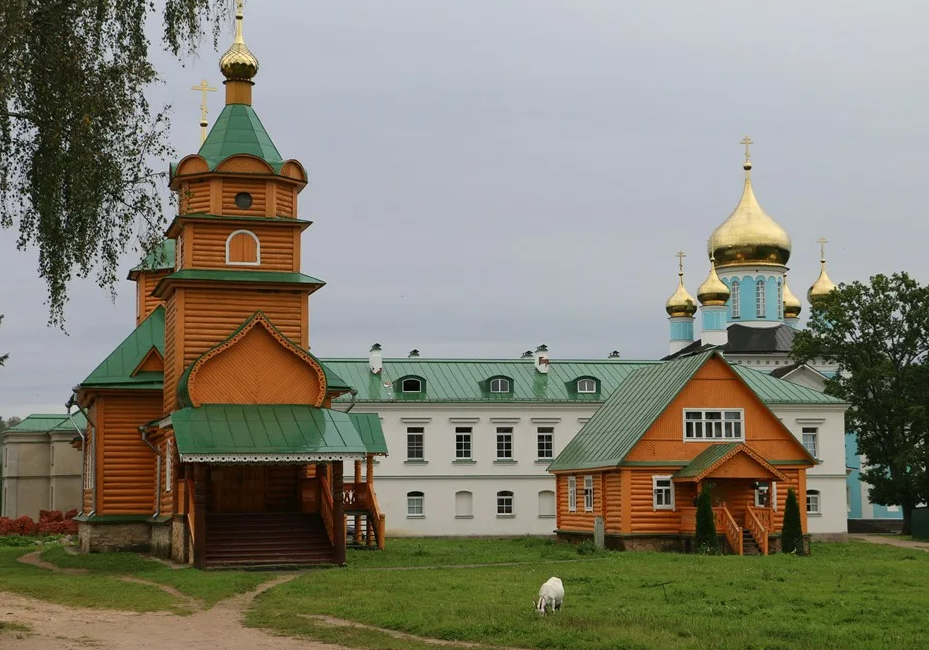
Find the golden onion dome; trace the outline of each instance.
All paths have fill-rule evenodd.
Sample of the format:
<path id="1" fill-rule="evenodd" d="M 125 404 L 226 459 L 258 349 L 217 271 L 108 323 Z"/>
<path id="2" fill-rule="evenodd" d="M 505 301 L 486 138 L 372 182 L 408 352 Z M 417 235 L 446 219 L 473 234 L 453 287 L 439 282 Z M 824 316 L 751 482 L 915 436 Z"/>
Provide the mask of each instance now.
<path id="1" fill-rule="evenodd" d="M 723 283 L 717 274 L 715 266 L 715 259 L 711 256 L 711 267 L 708 277 L 698 289 L 697 298 L 703 306 L 721 306 L 726 304 L 731 294 L 729 287 Z"/>
<path id="2" fill-rule="evenodd" d="M 679 259 L 679 283 L 677 288 L 673 294 L 669 297 L 666 303 L 666 312 L 672 317 L 693 317 L 697 310 L 696 304 L 693 298 L 685 288 L 683 280 L 683 260 L 684 254 L 680 251 L 677 255 Z"/>
<path id="3" fill-rule="evenodd" d="M 745 172 L 744 190 L 738 204 L 729 217 L 713 231 L 708 244 L 708 254 L 714 254 L 718 268 L 741 265 L 786 265 L 791 253 L 791 241 L 786 231 L 766 213 L 759 204 L 753 192 L 750 173 L 752 166 L 747 154 L 743 168 Z M 743 144 L 752 142 L 746 138 Z"/>
<path id="4" fill-rule="evenodd" d="M 835 289 L 836 285 L 830 279 L 826 271 L 826 261 L 825 257 L 824 246 L 827 241 L 823 238 L 817 241 L 821 246 L 820 273 L 817 279 L 809 289 L 807 295 L 808 300 L 811 304 L 820 298 L 825 296 Z"/>
<path id="5" fill-rule="evenodd" d="M 785 272 L 783 287 L 783 312 L 785 318 L 798 318 L 802 308 L 801 302 L 790 290 L 787 283 L 787 275 Z"/>
<path id="6" fill-rule="evenodd" d="M 246 45 L 244 41 L 242 28 L 243 22 L 242 4 L 240 0 L 237 4 L 236 23 L 236 33 L 234 42 L 220 60 L 220 70 L 227 80 L 234 81 L 249 81 L 256 76 L 259 66 L 258 61 Z"/>

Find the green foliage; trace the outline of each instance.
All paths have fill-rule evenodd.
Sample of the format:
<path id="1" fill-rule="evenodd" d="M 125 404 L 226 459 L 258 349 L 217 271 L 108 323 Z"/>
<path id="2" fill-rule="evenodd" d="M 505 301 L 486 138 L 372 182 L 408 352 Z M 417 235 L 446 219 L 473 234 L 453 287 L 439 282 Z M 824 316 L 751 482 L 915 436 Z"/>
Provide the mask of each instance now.
<path id="1" fill-rule="evenodd" d="M 782 553 L 804 554 L 804 542 L 803 538 L 801 517 L 798 500 L 795 492 L 791 487 L 788 491 L 785 504 L 783 525 L 782 532 Z"/>
<path id="2" fill-rule="evenodd" d="M 593 539 L 587 538 L 580 542 L 577 546 L 577 553 L 580 555 L 588 555 L 600 553 L 600 549 L 598 549 Z"/>
<path id="3" fill-rule="evenodd" d="M 0 416 L 0 433 L 1 433 L 21 422 L 21 418 L 14 416 L 9 417 L 11 418 L 4 419 Z"/>
<path id="4" fill-rule="evenodd" d="M 49 324 L 63 326 L 68 284 L 74 276 L 87 277 L 95 270 L 99 286 L 114 290 L 118 260 L 137 231 L 142 233 L 143 246 L 149 250 L 160 237 L 163 225 L 163 196 L 166 161 L 174 155 L 169 143 L 168 107 L 152 109 L 145 97 L 146 90 L 160 80 L 151 60 L 145 24 L 155 13 L 155 4 L 147 2 L 17 0 L 0 2 L 0 50 L 3 54 L 4 73 L 0 79 L 0 226 L 18 228 L 18 248 L 36 245 L 39 253 L 39 276 L 48 284 Z M 215 43 L 222 18 L 228 15 L 228 2 L 221 0 L 166 0 L 163 16 L 154 17 L 164 24 L 164 47 L 176 55 L 196 50 L 205 24 L 213 22 Z"/>
<path id="5" fill-rule="evenodd" d="M 427 647 L 366 629 L 343 638 L 346 628 L 327 625 L 313 615 L 333 616 L 430 638 L 505 647 L 598 650 L 633 647 L 637 650 L 758 649 L 782 650 L 919 648 L 925 645 L 925 603 L 929 598 L 929 554 L 855 542 L 816 544 L 814 559 L 807 561 L 781 554 L 766 557 L 704 556 L 667 553 L 611 553 L 554 564 L 392 571 L 346 569 L 312 572 L 260 595 L 247 615 L 246 624 L 275 632 L 378 650 Z M 563 580 L 566 592 L 564 609 L 555 616 L 538 617 L 530 603 L 542 583 L 554 574 Z M 482 540 L 461 541 L 470 556 L 481 555 Z M 428 549 L 433 540 L 419 540 Z"/>
<path id="6" fill-rule="evenodd" d="M 64 536 L 58 535 L 38 536 L 8 535 L 0 535 L 0 548 L 23 548 L 38 547 L 42 544 L 45 544 L 57 541 Z"/>
<path id="7" fill-rule="evenodd" d="M 565 543 L 556 543 L 552 538 L 526 537 L 472 540 L 466 539 L 410 539 L 406 538 L 388 539 L 385 551 L 347 548 L 347 565 L 354 568 L 369 568 L 409 566 L 436 566 L 490 564 L 518 562 L 538 562 L 577 559 L 577 550 L 575 546 Z"/>
<path id="8" fill-rule="evenodd" d="M 715 526 L 715 517 L 712 507 L 712 499 L 710 489 L 704 488 L 700 494 L 697 501 L 695 544 L 695 549 L 697 553 L 704 554 L 716 554 L 718 551 L 718 545 L 717 532 Z"/>
<path id="9" fill-rule="evenodd" d="M 859 282 L 841 286 L 813 306 L 808 328 L 796 335 L 792 356 L 799 361 L 821 358 L 836 364 L 839 372 L 827 383 L 827 391 L 851 404 L 846 416 L 847 429 L 857 431 L 858 452 L 867 456 L 868 465 L 862 472 L 862 479 L 871 485 L 869 496 L 874 503 L 901 506 L 904 514 L 904 534 L 909 534 L 912 508 L 929 498 L 929 420 L 929 286 L 922 286 L 905 273 L 896 273 L 891 276 L 875 275 L 867 285 Z"/>

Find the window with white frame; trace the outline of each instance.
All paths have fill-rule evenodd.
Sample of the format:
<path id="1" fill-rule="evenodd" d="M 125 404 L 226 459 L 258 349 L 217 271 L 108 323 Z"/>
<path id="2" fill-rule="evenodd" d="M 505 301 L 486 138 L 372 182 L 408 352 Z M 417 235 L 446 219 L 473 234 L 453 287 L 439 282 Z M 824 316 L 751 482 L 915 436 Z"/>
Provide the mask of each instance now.
<path id="1" fill-rule="evenodd" d="M 497 460 L 513 460 L 513 427 L 498 427 L 496 436 L 497 456 Z"/>
<path id="2" fill-rule="evenodd" d="M 472 427 L 456 427 L 455 432 L 455 460 L 472 460 Z"/>
<path id="3" fill-rule="evenodd" d="M 248 230 L 237 230 L 230 234 L 227 239 L 225 244 L 226 264 L 232 266 L 259 266 L 261 259 L 261 251 L 260 242 L 257 236 L 252 232 Z"/>
<path id="4" fill-rule="evenodd" d="M 422 392 L 422 381 L 418 378 L 407 378 L 402 380 L 401 385 L 401 392 L 406 393 L 418 393 Z"/>
<path id="5" fill-rule="evenodd" d="M 539 509 L 539 518 L 551 518 L 556 516 L 555 501 L 555 493 L 550 490 L 543 490 L 538 493 Z"/>
<path id="6" fill-rule="evenodd" d="M 721 439 L 730 440 L 741 440 L 744 436 L 743 409 L 711 410 L 685 409 L 684 414 L 684 441 Z"/>
<path id="7" fill-rule="evenodd" d="M 820 492 L 817 490 L 808 490 L 806 498 L 807 506 L 807 514 L 821 514 Z"/>
<path id="8" fill-rule="evenodd" d="M 576 512 L 577 508 L 577 501 L 576 476 L 568 476 L 567 480 L 568 486 L 568 508 L 569 512 Z"/>
<path id="9" fill-rule="evenodd" d="M 756 312 L 758 318 L 765 318 L 766 314 L 766 310 L 765 306 L 766 302 L 765 293 L 765 282 L 762 278 L 756 281 Z"/>
<path id="10" fill-rule="evenodd" d="M 553 458 L 553 437 L 554 427 L 539 427 L 537 431 L 537 458 L 541 460 L 548 460 Z"/>
<path id="11" fill-rule="evenodd" d="M 767 508 L 770 504 L 770 485 L 763 483 L 759 483 L 754 490 L 754 506 L 760 508 Z"/>
<path id="12" fill-rule="evenodd" d="M 424 517 L 424 493 L 419 491 L 407 492 L 407 517 Z"/>
<path id="13" fill-rule="evenodd" d="M 818 458 L 818 427 L 802 427 L 802 444 L 813 458 Z"/>
<path id="14" fill-rule="evenodd" d="M 674 486 L 670 476 L 653 476 L 653 510 L 674 510 Z"/>
<path id="15" fill-rule="evenodd" d="M 412 461 L 424 461 L 424 427 L 407 427 L 407 460 Z"/>
<path id="16" fill-rule="evenodd" d="M 95 428 L 90 426 L 84 446 L 84 490 L 92 490 L 94 487 L 95 478 L 93 453 L 91 452 L 92 448 L 90 444 L 93 436 L 95 436 Z"/>
<path id="17" fill-rule="evenodd" d="M 784 304 L 783 297 L 783 290 L 782 281 L 778 279 L 777 284 L 777 316 L 780 320 L 783 316 L 783 308 Z"/>
<path id="18" fill-rule="evenodd" d="M 596 393 L 596 380 L 588 378 L 584 378 L 577 381 L 577 393 Z"/>
<path id="19" fill-rule="evenodd" d="M 593 476 L 589 475 L 584 475 L 584 500 L 585 512 L 592 512 L 594 504 L 593 481 Z"/>
<path id="20" fill-rule="evenodd" d="M 499 491 L 497 494 L 497 515 L 514 515 L 514 497 L 512 491 Z"/>
<path id="21" fill-rule="evenodd" d="M 458 491 L 455 495 L 455 518 L 473 518 L 473 494 L 469 491 Z"/>
<path id="22" fill-rule="evenodd" d="M 490 393 L 510 393 L 510 383 L 509 379 L 503 378 L 493 378 L 490 383 Z"/>
<path id="23" fill-rule="evenodd" d="M 165 443 L 165 492 L 172 492 L 172 479 L 173 457 L 173 442 L 171 438 L 168 438 Z"/>
<path id="24" fill-rule="evenodd" d="M 730 290 L 731 294 L 730 298 L 731 314 L 732 318 L 740 318 L 740 307 L 741 291 L 740 293 L 741 283 L 737 280 L 732 280 Z"/>

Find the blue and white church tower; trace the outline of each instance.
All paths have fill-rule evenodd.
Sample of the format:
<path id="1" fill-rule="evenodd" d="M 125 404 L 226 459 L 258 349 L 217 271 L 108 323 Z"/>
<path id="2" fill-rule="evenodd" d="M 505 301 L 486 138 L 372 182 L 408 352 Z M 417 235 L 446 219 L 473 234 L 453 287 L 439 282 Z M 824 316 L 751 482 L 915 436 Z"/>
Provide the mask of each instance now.
<path id="1" fill-rule="evenodd" d="M 678 287 L 666 302 L 665 309 L 669 316 L 670 328 L 670 353 L 674 354 L 692 343 L 694 334 L 694 316 L 697 309 L 695 301 L 684 286 L 683 258 L 687 255 L 680 251 L 677 255 L 679 262 L 679 280 Z"/>

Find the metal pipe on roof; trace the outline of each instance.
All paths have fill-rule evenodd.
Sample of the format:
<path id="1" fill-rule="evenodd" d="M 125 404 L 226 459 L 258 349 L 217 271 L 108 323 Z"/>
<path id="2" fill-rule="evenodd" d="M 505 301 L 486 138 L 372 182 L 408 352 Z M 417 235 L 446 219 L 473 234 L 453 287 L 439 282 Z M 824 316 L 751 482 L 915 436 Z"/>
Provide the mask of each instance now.
<path id="1" fill-rule="evenodd" d="M 155 505 L 155 511 L 152 518 L 155 519 L 160 515 L 161 491 L 161 473 L 162 459 L 161 452 L 147 439 L 146 426 L 139 426 L 142 441 L 156 453 L 156 482 Z"/>
<path id="2" fill-rule="evenodd" d="M 352 398 L 349 407 L 343 413 L 348 413 L 356 404 L 357 389 L 352 388 L 349 392 Z"/>

